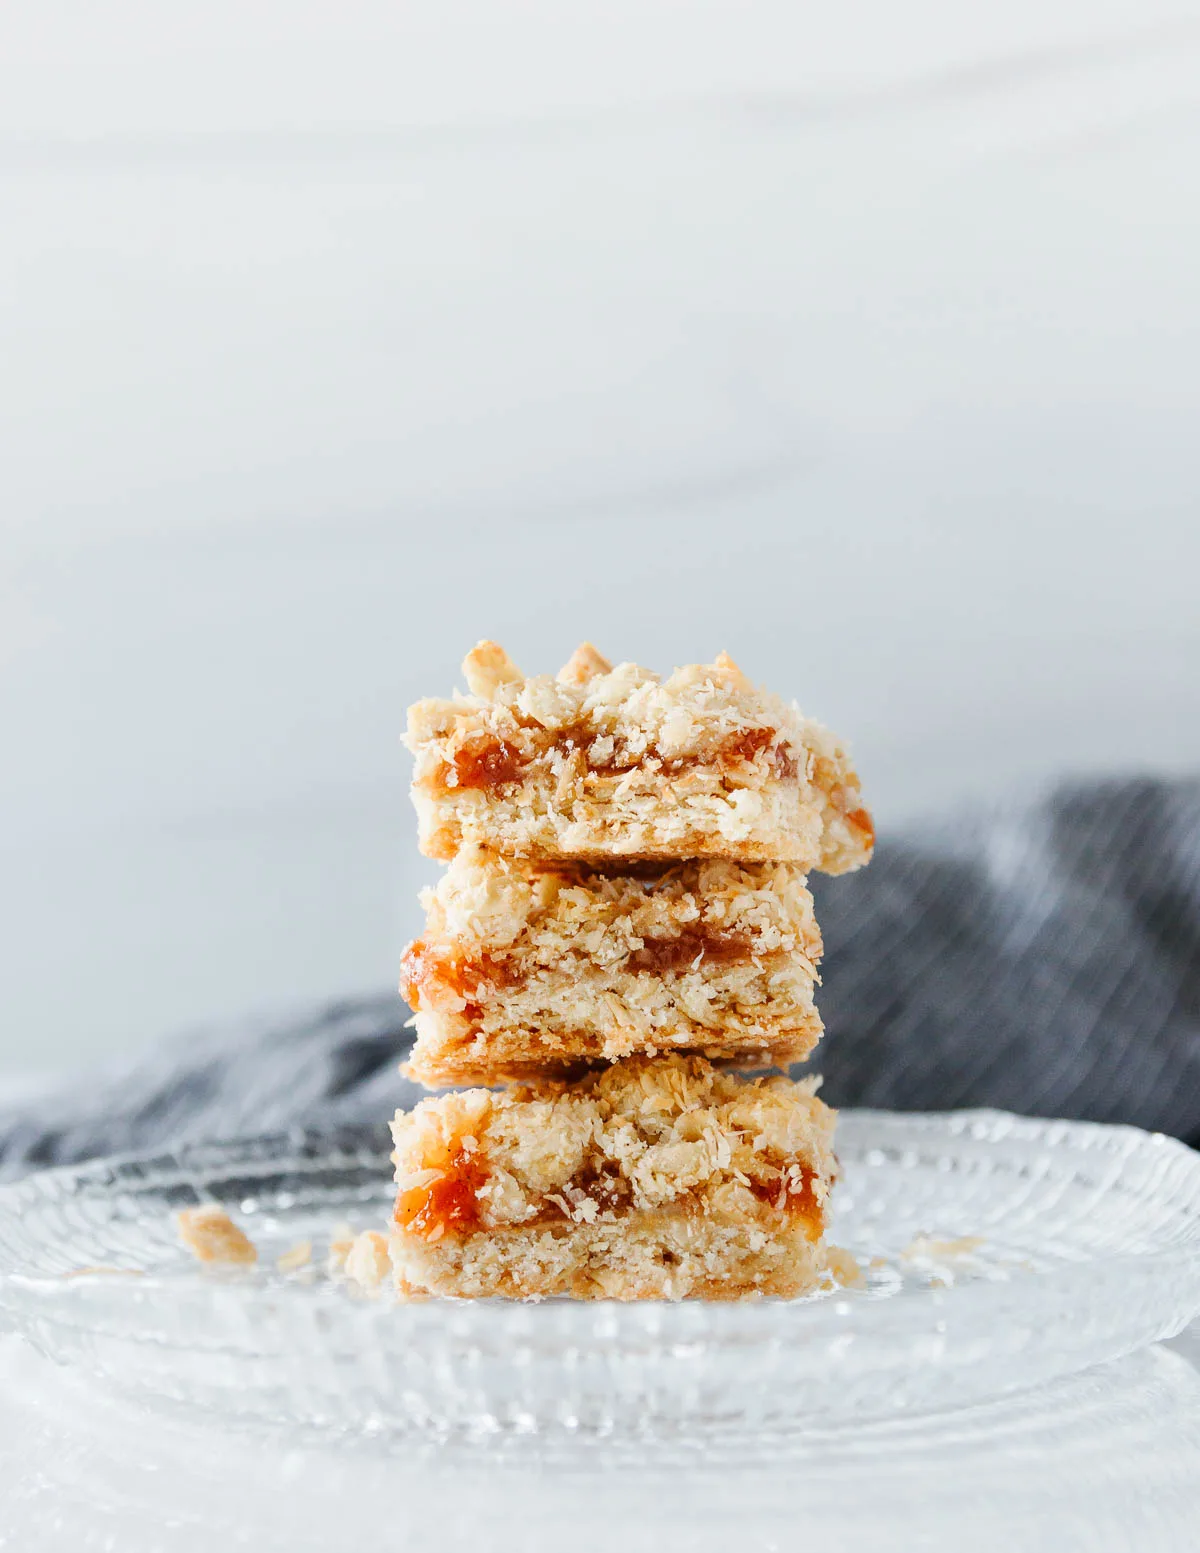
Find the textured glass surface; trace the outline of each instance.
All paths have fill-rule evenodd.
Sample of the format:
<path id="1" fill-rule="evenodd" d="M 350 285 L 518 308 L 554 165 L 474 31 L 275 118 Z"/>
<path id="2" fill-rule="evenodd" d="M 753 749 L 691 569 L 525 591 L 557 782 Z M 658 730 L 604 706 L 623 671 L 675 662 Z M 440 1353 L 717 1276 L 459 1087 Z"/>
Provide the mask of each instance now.
<path id="1" fill-rule="evenodd" d="M 758 1435 L 944 1407 L 1044 1382 L 1179 1331 L 1200 1309 L 1200 1158 L 1173 1141 L 1128 1129 L 1028 1120 L 987 1112 L 913 1116 L 845 1112 L 837 1147 L 843 1170 L 830 1238 L 859 1258 L 864 1285 L 785 1303 L 643 1305 L 369 1300 L 332 1281 L 276 1272 L 273 1258 L 302 1238 L 322 1251 L 337 1223 L 382 1227 L 389 1212 L 389 1166 L 378 1134 L 257 1139 L 46 1173 L 0 1193 L 0 1306 L 44 1354 L 95 1373 L 127 1393 L 186 1408 L 317 1429 L 552 1436 L 566 1448 L 578 1438 L 747 1441 Z M 175 1210 L 206 1199 L 223 1203 L 260 1246 L 259 1268 L 216 1270 L 196 1264 L 176 1238 Z"/>
<path id="2" fill-rule="evenodd" d="M 1028 1391 L 954 1411 L 808 1432 L 745 1432 L 739 1439 L 637 1441 L 556 1436 L 451 1437 L 433 1445 L 407 1435 L 296 1440 L 295 1432 L 225 1426 L 210 1416 L 168 1417 L 46 1361 L 15 1340 L 0 1340 L 0 1483 L 20 1488 L 0 1495 L 0 1539 L 23 1553 L 225 1553 L 342 1553 L 359 1548 L 477 1553 L 808 1553 L 821 1547 L 845 1553 L 1195 1553 L 1200 1512 L 1200 1374 L 1161 1344 Z"/>

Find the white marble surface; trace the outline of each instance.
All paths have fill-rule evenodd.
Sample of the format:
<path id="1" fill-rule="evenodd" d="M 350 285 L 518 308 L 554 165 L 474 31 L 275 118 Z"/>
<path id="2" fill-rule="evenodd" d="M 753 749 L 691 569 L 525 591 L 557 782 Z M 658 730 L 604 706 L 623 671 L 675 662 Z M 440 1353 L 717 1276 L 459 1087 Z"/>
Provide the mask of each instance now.
<path id="1" fill-rule="evenodd" d="M 1193 769 L 1200 758 L 1200 453 L 1195 435 L 1200 327 L 1200 5 L 1159 0 L 1053 0 L 996 7 L 707 3 L 356 5 L 89 6 L 50 0 L 0 16 L 0 941 L 4 946 L 0 1071 L 65 1066 L 200 1018 L 390 982 L 420 878 L 396 734 L 408 699 L 452 684 L 460 652 L 481 633 L 500 635 L 526 665 L 552 667 L 580 635 L 656 666 L 728 649 L 852 736 L 885 828 L 906 815 L 1064 770 Z"/>

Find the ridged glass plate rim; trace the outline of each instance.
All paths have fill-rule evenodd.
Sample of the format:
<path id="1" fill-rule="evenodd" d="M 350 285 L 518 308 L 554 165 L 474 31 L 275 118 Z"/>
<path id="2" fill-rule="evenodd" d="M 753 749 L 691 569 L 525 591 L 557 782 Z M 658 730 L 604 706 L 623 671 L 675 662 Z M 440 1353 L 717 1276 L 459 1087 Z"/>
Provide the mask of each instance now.
<path id="1" fill-rule="evenodd" d="M 326 1378 L 374 1353 L 413 1386 L 409 1414 L 420 1415 L 430 1388 L 456 1393 L 448 1408 L 473 1417 L 487 1415 L 496 1389 L 559 1376 L 587 1401 L 605 1360 L 617 1364 L 623 1385 L 659 1395 L 687 1376 L 701 1376 L 710 1404 L 719 1366 L 738 1356 L 761 1376 L 831 1394 L 837 1377 L 894 1377 L 916 1397 L 931 1394 L 931 1371 L 945 1377 L 955 1401 L 998 1390 L 994 1382 L 973 1392 L 972 1366 L 1012 1356 L 1012 1385 L 1045 1380 L 1175 1334 L 1200 1312 L 1200 1157 L 1175 1140 L 1126 1127 L 1019 1117 L 996 1111 L 925 1113 L 845 1111 L 837 1145 L 850 1181 L 870 1182 L 872 1171 L 943 1171 L 949 1184 L 969 1176 L 980 1211 L 977 1224 L 957 1227 L 988 1237 L 988 1197 L 1007 1225 L 1026 1193 L 1031 1215 L 1042 1211 L 1047 1192 L 1083 1189 L 1076 1216 L 1101 1203 L 1125 1249 L 1036 1268 L 1010 1281 L 977 1279 L 894 1299 L 848 1290 L 795 1301 L 648 1303 L 364 1300 L 327 1281 L 308 1286 L 272 1272 L 222 1275 L 183 1260 L 160 1272 L 136 1251 L 150 1226 L 162 1248 L 173 1242 L 172 1208 L 215 1199 L 235 1213 L 284 1211 L 304 1195 L 305 1181 L 344 1177 L 375 1222 L 387 1201 L 387 1145 L 382 1130 L 301 1131 L 122 1156 L 47 1171 L 0 1189 L 0 1312 L 50 1357 L 84 1364 L 115 1378 L 136 1351 L 175 1352 L 285 1365 L 303 1351 Z M 141 1273 L 141 1277 L 63 1276 L 95 1261 Z M 93 1221 L 73 1224 L 71 1207 L 87 1197 Z M 1139 1241 L 1136 1226 L 1149 1216 L 1154 1230 Z M 139 1197 L 154 1204 L 151 1219 L 139 1215 Z"/>
<path id="2" fill-rule="evenodd" d="M 39 1272 L 18 1261 L 22 1236 L 10 1233 L 42 1208 L 87 1189 L 159 1192 L 172 1183 L 191 1195 L 179 1201 L 219 1201 L 237 1214 L 242 1198 L 230 1196 L 229 1185 L 256 1176 L 320 1174 L 331 1169 L 379 1170 L 379 1201 L 387 1201 L 389 1161 L 380 1128 L 349 1128 L 331 1132 L 303 1129 L 225 1141 L 186 1142 L 174 1150 L 134 1151 L 43 1171 L 0 1188 L 0 1308 L 26 1308 L 30 1301 L 87 1298 L 104 1280 L 63 1277 L 79 1266 L 78 1256 L 63 1255 L 64 1266 Z M 912 1113 L 862 1109 L 841 1112 L 837 1145 L 843 1160 L 873 1156 L 877 1165 L 891 1159 L 908 1169 L 918 1161 L 952 1170 L 962 1164 L 962 1145 L 984 1146 L 974 1157 L 988 1175 L 1012 1176 L 1012 1168 L 988 1169 L 989 1146 L 998 1142 L 1030 1144 L 1074 1160 L 1084 1154 L 1103 1165 L 1091 1184 L 1109 1202 L 1133 1162 L 1156 1162 L 1161 1177 L 1174 1176 L 1170 1201 L 1177 1217 L 1177 1238 L 1109 1258 L 1105 1264 L 1160 1271 L 1174 1265 L 1195 1270 L 1196 1314 L 1200 1314 L 1200 1156 L 1173 1138 L 1119 1125 L 1022 1117 L 994 1110 Z M 423 1301 L 399 1305 L 406 1318 L 440 1323 L 464 1312 L 487 1311 L 490 1318 L 525 1330 L 544 1323 L 552 1312 L 611 1332 L 613 1321 L 629 1316 L 633 1328 L 645 1331 L 647 1316 L 708 1312 L 751 1332 L 765 1319 L 774 1326 L 783 1310 L 800 1325 L 829 1319 L 829 1296 L 817 1299 L 671 1303 L 464 1301 Z M 396 1308 L 346 1299 L 343 1290 L 287 1283 L 283 1287 L 305 1301 L 329 1295 L 350 1320 L 396 1319 Z M 196 1288 L 232 1290 L 246 1302 L 277 1302 L 282 1284 L 221 1280 L 197 1265 Z M 158 1288 L 179 1295 L 179 1276 L 137 1267 L 139 1303 Z M 903 1307 L 833 1299 L 834 1313 L 842 1322 L 860 1308 L 872 1322 Z M 1062 1266 L 1042 1275 L 1038 1282 L 1072 1281 L 1073 1267 Z M 995 1285 L 971 1284 L 954 1290 L 955 1300 L 991 1290 Z"/>

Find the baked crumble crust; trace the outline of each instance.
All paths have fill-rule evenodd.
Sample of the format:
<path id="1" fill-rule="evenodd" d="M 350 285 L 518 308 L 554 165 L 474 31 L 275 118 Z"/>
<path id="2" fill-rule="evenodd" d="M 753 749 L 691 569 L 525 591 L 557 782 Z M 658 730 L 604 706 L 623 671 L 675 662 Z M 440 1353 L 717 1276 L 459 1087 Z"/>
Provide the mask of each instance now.
<path id="1" fill-rule="evenodd" d="M 752 1067 L 787 1065 L 807 1057 L 823 1029 L 813 1001 L 821 943 L 804 874 L 792 864 L 746 864 L 714 859 L 616 869 L 581 863 L 546 864 L 499 858 L 467 846 L 422 901 L 428 914 L 425 932 L 404 953 L 401 990 L 416 1012 L 417 1039 L 408 1068 L 409 1076 L 435 1087 L 567 1074 L 586 1063 L 665 1051 L 693 1052 L 717 1061 Z"/>
<path id="2" fill-rule="evenodd" d="M 794 1295 L 812 1287 L 825 1271 L 823 1243 L 825 1204 L 836 1167 L 832 1150 L 834 1113 L 815 1096 L 816 1080 L 746 1079 L 719 1071 L 700 1057 L 633 1057 L 570 1084 L 547 1081 L 503 1091 L 471 1090 L 425 1100 L 393 1121 L 397 1194 L 390 1252 L 399 1288 L 462 1296 L 567 1294 L 584 1298 L 735 1298 L 764 1293 Z"/>
<path id="3" fill-rule="evenodd" d="M 665 680 L 630 662 L 611 667 L 589 642 L 580 646 L 557 676 L 525 677 L 495 642 L 480 642 L 463 662 L 470 694 L 419 701 L 409 712 L 406 742 L 416 757 L 413 788 L 423 851 L 446 861 L 469 841 L 509 855 L 545 858 L 673 858 L 723 856 L 751 860 L 784 860 L 838 874 L 865 864 L 873 846 L 873 824 L 861 801 L 859 781 L 843 747 L 828 731 L 773 694 L 755 688 L 724 652 L 711 664 L 680 667 Z"/>

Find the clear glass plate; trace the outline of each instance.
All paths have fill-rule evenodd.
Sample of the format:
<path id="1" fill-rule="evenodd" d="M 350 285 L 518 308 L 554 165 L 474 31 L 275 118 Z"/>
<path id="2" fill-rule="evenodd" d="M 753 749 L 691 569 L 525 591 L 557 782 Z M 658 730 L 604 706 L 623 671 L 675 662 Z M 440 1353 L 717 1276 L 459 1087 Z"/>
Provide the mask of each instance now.
<path id="1" fill-rule="evenodd" d="M 294 1428 L 498 1437 L 680 1441 L 723 1437 L 734 1450 L 754 1437 L 944 1408 L 1035 1385 L 1179 1332 L 1200 1310 L 1200 1157 L 1175 1141 L 1130 1129 L 1024 1119 L 993 1112 L 910 1115 L 843 1112 L 837 1140 L 842 1169 L 830 1238 L 857 1256 L 864 1283 L 795 1301 L 646 1305 L 370 1300 L 331 1278 L 275 1270 L 275 1257 L 305 1238 L 321 1253 L 339 1223 L 382 1228 L 391 1205 L 386 1140 L 380 1132 L 253 1139 L 47 1172 L 0 1192 L 0 1309 L 44 1353 L 148 1400 Z M 175 1211 L 202 1200 L 222 1203 L 260 1247 L 257 1268 L 217 1270 L 195 1263 L 177 1239 Z"/>

